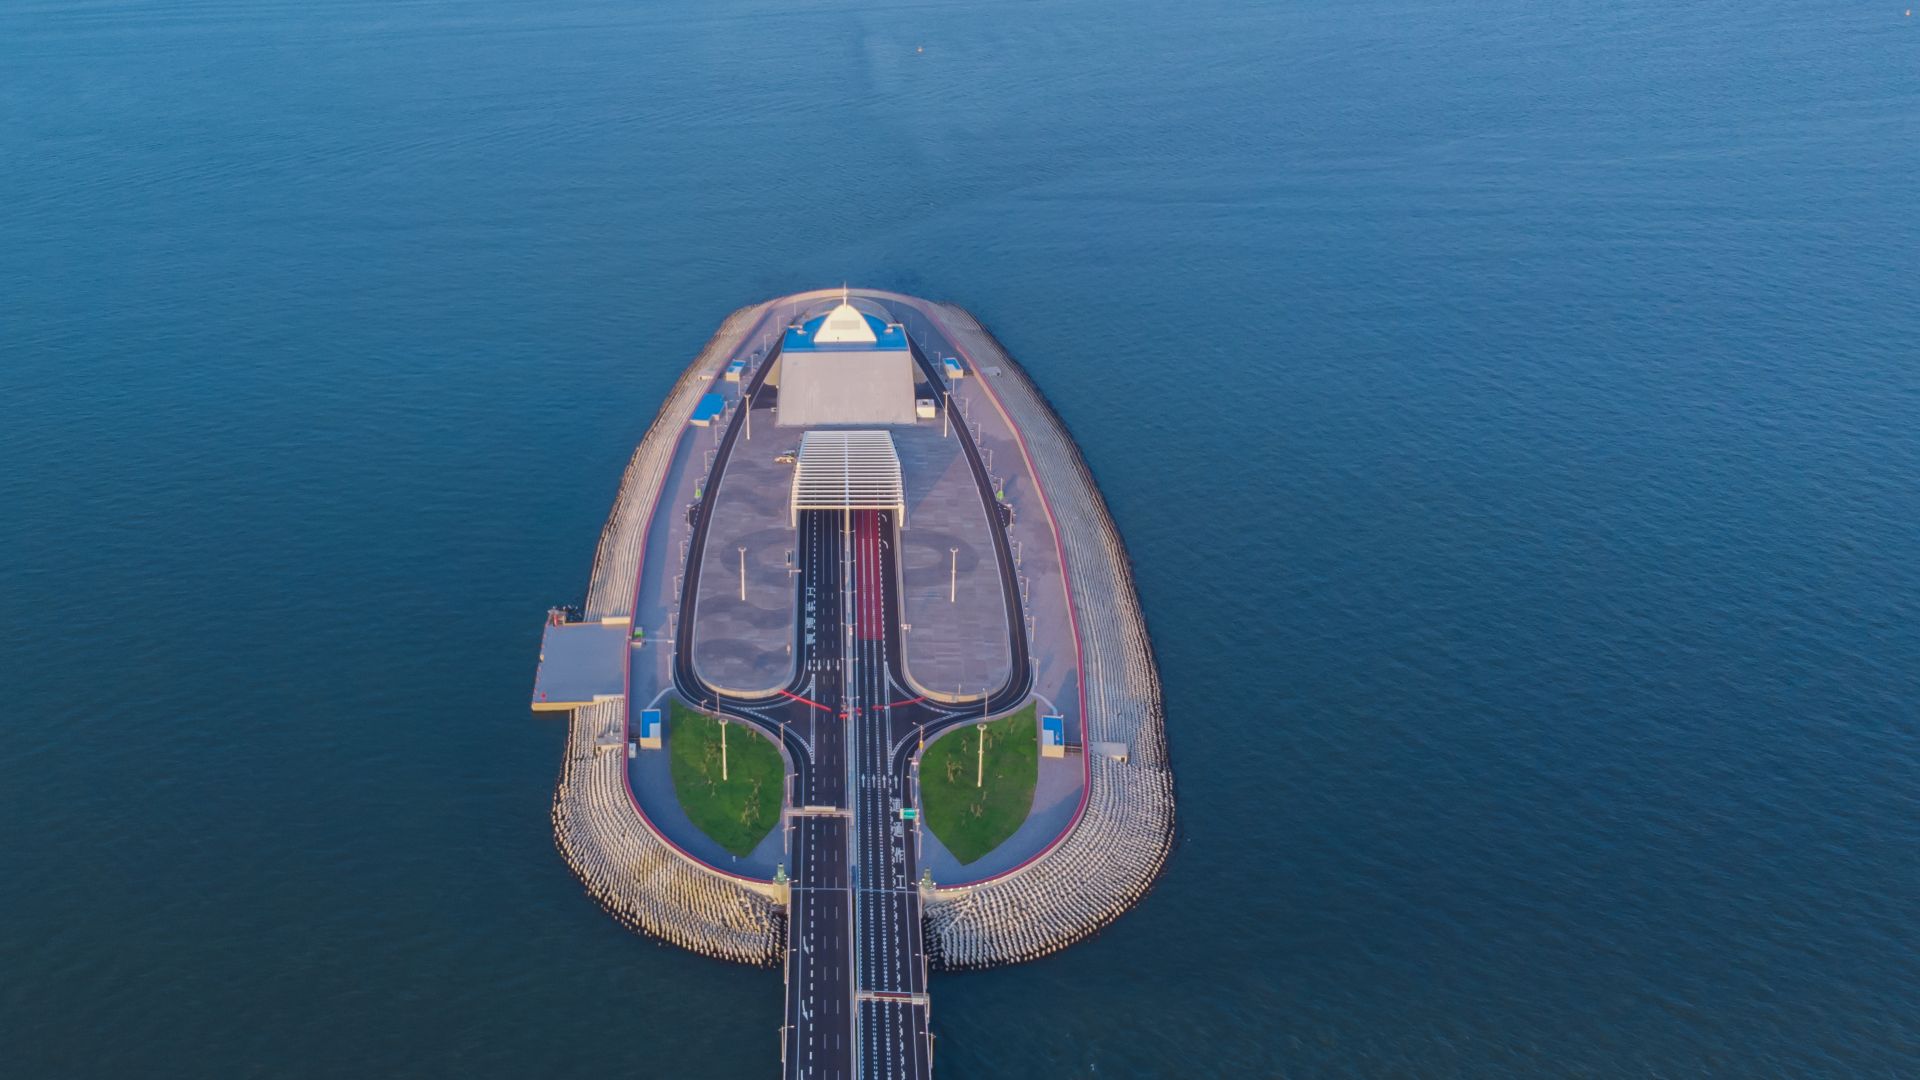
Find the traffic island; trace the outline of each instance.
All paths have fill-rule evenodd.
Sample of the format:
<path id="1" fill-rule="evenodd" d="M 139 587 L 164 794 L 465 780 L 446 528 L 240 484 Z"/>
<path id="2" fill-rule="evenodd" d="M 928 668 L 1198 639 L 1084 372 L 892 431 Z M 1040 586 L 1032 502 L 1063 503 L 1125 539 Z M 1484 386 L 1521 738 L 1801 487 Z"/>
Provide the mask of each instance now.
<path id="1" fill-rule="evenodd" d="M 673 784 L 682 809 L 695 826 L 733 855 L 748 856 L 779 821 L 785 782 L 784 762 L 773 743 L 743 723 L 725 723 L 676 701 L 672 703 L 667 738 Z"/>
<path id="2" fill-rule="evenodd" d="M 1034 705 L 1030 703 L 1018 711 L 985 724 L 967 724 L 938 738 L 923 753 L 919 775 L 920 797 L 927 827 L 961 864 L 971 864 L 999 846 L 1019 830 L 1031 810 L 1038 773 L 1038 743 Z"/>

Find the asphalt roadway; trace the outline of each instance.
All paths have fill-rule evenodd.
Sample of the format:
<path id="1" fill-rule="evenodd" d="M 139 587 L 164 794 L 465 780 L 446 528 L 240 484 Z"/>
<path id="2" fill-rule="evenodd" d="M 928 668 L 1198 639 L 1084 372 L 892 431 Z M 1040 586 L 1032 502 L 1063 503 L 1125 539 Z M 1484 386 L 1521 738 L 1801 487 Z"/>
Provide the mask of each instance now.
<path id="1" fill-rule="evenodd" d="M 798 659 L 790 685 L 767 698 L 739 698 L 716 691 L 699 680 L 691 662 L 698 584 L 708 524 L 704 509 L 696 514 L 685 572 L 674 668 L 675 689 L 688 701 L 757 725 L 780 741 L 793 767 L 786 827 L 791 897 L 788 912 L 787 999 L 781 1032 L 783 1075 L 798 1080 L 931 1077 L 933 1051 L 917 865 L 921 822 L 900 819 L 913 789 L 911 772 L 920 746 L 947 728 L 1011 709 L 1024 702 L 1033 678 L 1011 553 L 1003 528 L 992 530 L 1006 599 L 1013 664 L 1008 682 L 982 701 L 954 705 L 927 701 L 909 688 L 900 667 L 902 652 L 895 515 L 885 511 L 807 511 L 800 514 L 794 578 L 799 600 L 794 646 Z M 707 501 L 722 497 L 743 410 L 735 409 L 716 454 Z M 1000 521 L 986 470 L 964 425 L 956 425 L 991 521 Z M 744 392 L 761 394 L 777 348 L 755 373 Z M 942 378 L 916 346 L 914 356 L 928 382 L 939 388 Z"/>

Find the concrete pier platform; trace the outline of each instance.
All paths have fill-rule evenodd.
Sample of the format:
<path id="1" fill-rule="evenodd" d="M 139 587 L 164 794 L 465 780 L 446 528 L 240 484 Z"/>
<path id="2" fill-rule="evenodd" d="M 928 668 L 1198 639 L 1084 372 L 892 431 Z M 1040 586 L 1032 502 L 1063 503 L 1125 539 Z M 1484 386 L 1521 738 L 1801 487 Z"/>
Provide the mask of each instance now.
<path id="1" fill-rule="evenodd" d="M 619 698 L 624 692 L 622 666 L 625 661 L 629 627 L 626 620 L 567 623 L 551 620 L 545 627 L 532 704 L 533 711 L 559 711 Z"/>

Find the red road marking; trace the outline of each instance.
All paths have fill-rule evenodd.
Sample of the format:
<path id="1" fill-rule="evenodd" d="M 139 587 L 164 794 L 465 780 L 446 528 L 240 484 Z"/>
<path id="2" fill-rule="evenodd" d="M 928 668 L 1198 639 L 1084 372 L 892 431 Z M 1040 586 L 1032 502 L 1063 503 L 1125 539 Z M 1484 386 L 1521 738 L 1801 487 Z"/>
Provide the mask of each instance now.
<path id="1" fill-rule="evenodd" d="M 856 634 L 860 641 L 878 640 L 882 635 L 883 602 L 879 561 L 880 530 L 877 511 L 865 510 L 856 512 L 856 533 L 854 538 L 855 576 L 858 591 L 855 613 Z"/>
<path id="2" fill-rule="evenodd" d="M 821 711 L 832 711 L 829 707 L 816 701 L 782 690 L 777 692 L 787 698 L 801 702 Z"/>

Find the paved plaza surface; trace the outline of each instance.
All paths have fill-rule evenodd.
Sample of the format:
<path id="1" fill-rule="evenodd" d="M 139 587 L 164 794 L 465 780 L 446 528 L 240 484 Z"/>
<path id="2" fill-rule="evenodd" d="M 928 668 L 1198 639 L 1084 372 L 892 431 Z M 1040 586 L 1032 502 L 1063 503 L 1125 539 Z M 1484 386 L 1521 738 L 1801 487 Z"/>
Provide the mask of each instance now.
<path id="1" fill-rule="evenodd" d="M 773 391 L 764 389 L 755 396 L 750 439 L 743 428 L 723 471 L 704 495 L 711 506 L 704 571 L 700 576 L 693 661 L 701 679 L 710 685 L 745 697 L 770 693 L 787 684 L 794 660 L 791 648 L 795 591 L 788 560 L 796 547 L 788 507 L 793 465 L 776 463 L 775 456 L 798 445 L 798 433 L 774 427 Z M 730 400 L 737 400 L 743 383 L 722 383 Z M 743 600 L 741 565 L 744 554 L 745 567 Z"/>
<path id="2" fill-rule="evenodd" d="M 1008 680 L 1011 658 L 1004 593 L 987 510 L 955 432 L 944 438 L 941 420 L 923 420 L 914 426 L 890 428 L 900 458 L 907 502 L 906 526 L 900 533 L 903 617 L 911 628 L 905 636 L 905 671 L 917 690 L 936 696 L 975 696 Z"/>

